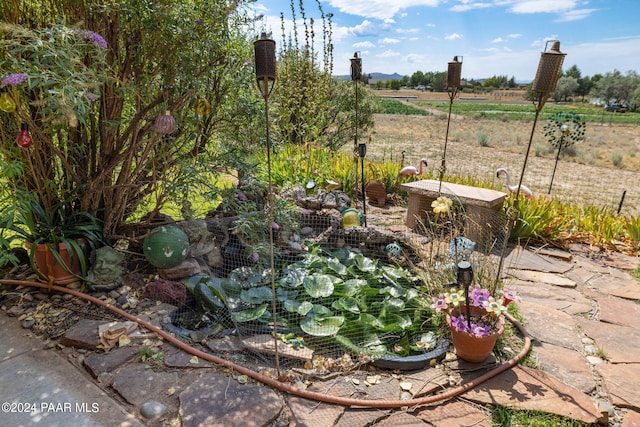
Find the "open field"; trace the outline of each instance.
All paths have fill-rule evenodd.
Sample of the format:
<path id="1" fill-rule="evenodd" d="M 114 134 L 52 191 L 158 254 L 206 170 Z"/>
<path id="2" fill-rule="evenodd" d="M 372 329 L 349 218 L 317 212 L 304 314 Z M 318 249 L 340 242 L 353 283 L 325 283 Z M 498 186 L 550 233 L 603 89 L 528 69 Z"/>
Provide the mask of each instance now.
<path id="1" fill-rule="evenodd" d="M 640 215 L 640 159 L 637 154 L 640 148 L 640 125 L 623 125 L 607 123 L 588 123 L 586 129 L 586 139 L 574 145 L 571 156 L 563 155 L 558 165 L 550 195 L 577 202 L 617 209 L 626 190 L 626 194 L 621 213 Z M 503 166 L 511 173 L 512 183 L 518 183 L 532 126 L 532 120 L 491 120 L 476 116 L 466 117 L 453 114 L 451 119 L 447 148 L 446 164 L 448 173 L 465 176 L 469 174 L 485 181 L 494 182 L 499 188 L 502 184 L 495 176 L 495 170 Z M 376 126 L 367 154 L 370 159 L 401 161 L 404 150 L 404 164 L 417 164 L 420 158 L 427 157 L 430 168 L 438 168 L 443 153 L 447 121 L 445 112 L 433 108 L 428 108 L 433 114 L 429 116 L 376 114 Z M 555 161 L 555 150 L 543 137 L 543 127 L 547 120 L 538 120 L 523 183 L 539 194 L 548 194 Z M 421 109 L 418 101 L 439 99 L 448 103 L 447 93 L 380 91 L 375 94 L 398 96 L 415 96 L 419 98 L 397 99 Z M 463 99 L 456 99 L 453 104 L 465 102 L 498 102 L 494 99 L 467 100 L 468 95 L 463 95 Z M 508 102 L 517 102 L 511 96 Z M 516 103 L 527 104 L 521 99 Z"/>

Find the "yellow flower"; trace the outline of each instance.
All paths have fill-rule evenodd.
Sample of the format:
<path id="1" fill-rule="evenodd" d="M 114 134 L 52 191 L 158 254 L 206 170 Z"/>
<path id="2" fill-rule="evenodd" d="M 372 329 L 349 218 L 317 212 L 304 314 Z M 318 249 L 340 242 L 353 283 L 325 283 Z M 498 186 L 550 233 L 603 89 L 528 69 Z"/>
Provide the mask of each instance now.
<path id="1" fill-rule="evenodd" d="M 451 304 L 455 307 L 456 307 L 460 304 L 465 301 L 465 297 L 463 296 L 462 292 L 451 292 L 453 293 L 449 293 L 445 294 L 445 300 L 446 302 Z"/>
<path id="2" fill-rule="evenodd" d="M 433 208 L 433 212 L 437 214 L 443 214 L 448 212 L 450 208 L 453 204 L 452 200 L 444 196 L 441 196 L 432 202 L 431 207 Z"/>
<path id="3" fill-rule="evenodd" d="M 486 301 L 484 301 L 484 303 L 486 310 L 489 314 L 493 316 L 495 315 L 499 315 L 503 314 L 506 310 L 506 306 L 505 308 L 502 303 L 497 301 L 492 297 L 491 297 Z"/>

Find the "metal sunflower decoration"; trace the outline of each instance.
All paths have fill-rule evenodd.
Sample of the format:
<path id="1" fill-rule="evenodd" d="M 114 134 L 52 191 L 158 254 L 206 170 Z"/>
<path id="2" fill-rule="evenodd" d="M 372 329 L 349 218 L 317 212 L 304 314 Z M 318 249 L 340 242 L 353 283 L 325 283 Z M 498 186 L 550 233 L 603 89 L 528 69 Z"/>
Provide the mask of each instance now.
<path id="1" fill-rule="evenodd" d="M 561 151 L 566 148 L 583 139 L 585 134 L 585 121 L 580 118 L 575 112 L 559 112 L 551 116 L 543 129 L 544 135 L 552 146 L 557 147 L 556 157 L 551 181 L 548 192 L 550 195 L 555 174 Z"/>

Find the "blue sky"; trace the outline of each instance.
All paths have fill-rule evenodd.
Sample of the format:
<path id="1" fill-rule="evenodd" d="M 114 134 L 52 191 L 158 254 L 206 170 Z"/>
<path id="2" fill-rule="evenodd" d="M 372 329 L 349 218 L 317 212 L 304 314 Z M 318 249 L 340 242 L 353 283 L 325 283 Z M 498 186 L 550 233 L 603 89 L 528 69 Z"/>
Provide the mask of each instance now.
<path id="1" fill-rule="evenodd" d="M 560 40 L 562 52 L 567 54 L 563 68 L 577 65 L 584 77 L 618 70 L 624 73 L 640 70 L 640 0 L 320 0 L 324 14 L 333 13 L 334 75 L 349 74 L 350 59 L 356 51 L 362 56 L 364 73 L 378 72 L 410 75 L 417 71 L 446 71 L 448 62 L 455 56 L 463 56 L 462 77 L 479 79 L 499 75 L 513 76 L 519 81 L 528 81 L 534 78 L 540 56 L 548 40 Z M 291 0 L 258 0 L 251 8 L 262 17 L 259 30 L 271 32 L 276 43 L 281 43 L 282 38 L 280 14 L 284 14 L 287 32 L 291 32 Z M 303 0 L 305 14 L 316 21 L 316 43 L 322 46 L 320 15 L 317 0 Z M 297 14 L 299 0 L 294 0 Z M 303 28 L 298 14 L 298 28 Z"/>

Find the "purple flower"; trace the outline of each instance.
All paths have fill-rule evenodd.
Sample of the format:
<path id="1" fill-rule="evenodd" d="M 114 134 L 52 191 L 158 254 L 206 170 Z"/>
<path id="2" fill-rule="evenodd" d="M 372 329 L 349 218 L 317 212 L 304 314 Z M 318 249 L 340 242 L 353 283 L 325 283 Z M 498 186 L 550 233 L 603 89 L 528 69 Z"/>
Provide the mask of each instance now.
<path id="1" fill-rule="evenodd" d="M 256 262 L 259 260 L 259 254 L 257 253 L 253 253 L 252 256 L 253 261 Z"/>
<path id="2" fill-rule="evenodd" d="M 459 315 L 461 316 L 451 316 L 451 324 L 456 330 L 461 331 L 468 331 L 467 323 L 463 315 Z"/>
<path id="3" fill-rule="evenodd" d="M 104 49 L 107 49 L 108 47 L 106 40 L 99 34 L 92 31 L 86 30 L 76 30 L 77 34 L 84 39 L 94 43 Z"/>
<path id="4" fill-rule="evenodd" d="M 305 215 L 306 215 L 314 213 L 314 210 L 302 208 L 301 210 L 300 208 L 300 214 Z"/>
<path id="5" fill-rule="evenodd" d="M 481 337 L 490 335 L 490 330 L 491 330 L 490 326 L 485 325 L 481 323 L 476 324 L 472 322 L 470 332 L 474 335 Z"/>
<path id="6" fill-rule="evenodd" d="M 490 294 L 488 290 L 479 288 L 480 287 L 476 287 L 471 290 L 469 297 L 475 307 L 485 307 L 484 302 L 489 300 Z"/>
<path id="7" fill-rule="evenodd" d="M 237 193 L 237 198 L 241 201 L 247 201 L 248 199 L 248 198 L 244 193 L 240 192 Z"/>
<path id="8" fill-rule="evenodd" d="M 7 77 L 2 80 L 2 84 L 5 85 L 17 85 L 22 83 L 27 80 L 28 76 L 27 73 L 12 73 L 14 74 L 9 74 Z"/>
<path id="9" fill-rule="evenodd" d="M 275 222 L 271 222 L 273 223 L 271 225 L 273 229 L 278 230 L 280 227 L 280 225 Z"/>

